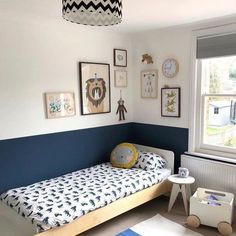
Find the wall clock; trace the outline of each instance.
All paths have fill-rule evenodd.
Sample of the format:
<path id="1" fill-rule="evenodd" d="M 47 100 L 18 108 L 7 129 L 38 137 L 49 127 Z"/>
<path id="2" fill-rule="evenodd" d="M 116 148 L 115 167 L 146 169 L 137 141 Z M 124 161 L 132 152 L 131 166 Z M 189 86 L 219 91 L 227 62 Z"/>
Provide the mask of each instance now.
<path id="1" fill-rule="evenodd" d="M 164 76 L 168 78 L 172 78 L 176 76 L 179 70 L 179 64 L 177 60 L 172 58 L 168 58 L 163 62 L 162 67 L 162 72 Z"/>

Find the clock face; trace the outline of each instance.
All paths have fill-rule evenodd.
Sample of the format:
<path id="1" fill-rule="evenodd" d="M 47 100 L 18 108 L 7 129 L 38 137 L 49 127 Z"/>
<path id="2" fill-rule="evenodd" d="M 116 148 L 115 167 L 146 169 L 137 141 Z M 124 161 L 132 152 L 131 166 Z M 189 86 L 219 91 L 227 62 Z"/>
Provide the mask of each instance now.
<path id="1" fill-rule="evenodd" d="M 177 60 L 176 60 L 172 58 L 170 58 L 166 59 L 163 63 L 162 68 L 163 75 L 168 78 L 172 78 L 178 73 L 179 67 Z"/>

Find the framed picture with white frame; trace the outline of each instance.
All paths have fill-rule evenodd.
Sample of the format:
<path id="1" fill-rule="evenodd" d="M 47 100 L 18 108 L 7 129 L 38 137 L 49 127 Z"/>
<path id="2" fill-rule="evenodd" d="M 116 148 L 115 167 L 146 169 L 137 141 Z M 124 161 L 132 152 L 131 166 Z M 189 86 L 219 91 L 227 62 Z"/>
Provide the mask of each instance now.
<path id="1" fill-rule="evenodd" d="M 114 83 L 115 87 L 127 87 L 127 71 L 125 70 L 115 70 L 114 75 Z"/>
<path id="2" fill-rule="evenodd" d="M 75 108 L 74 93 L 70 92 L 52 92 L 50 93 L 45 93 L 46 113 L 48 119 L 65 117 L 72 116 L 76 115 Z"/>
<path id="3" fill-rule="evenodd" d="M 141 97 L 144 98 L 157 98 L 158 82 L 158 71 L 156 70 L 146 70 L 141 72 Z"/>

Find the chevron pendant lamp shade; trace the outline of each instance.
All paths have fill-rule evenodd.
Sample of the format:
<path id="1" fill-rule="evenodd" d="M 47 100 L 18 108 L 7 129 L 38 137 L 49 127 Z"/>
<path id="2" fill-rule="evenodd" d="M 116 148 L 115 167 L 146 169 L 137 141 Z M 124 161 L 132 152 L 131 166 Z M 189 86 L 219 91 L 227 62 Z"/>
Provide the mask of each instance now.
<path id="1" fill-rule="evenodd" d="M 62 0 L 63 8 L 62 13 L 63 11 L 63 18 L 71 22 L 80 24 L 96 26 L 106 26 L 118 24 L 122 21 L 122 0 Z"/>

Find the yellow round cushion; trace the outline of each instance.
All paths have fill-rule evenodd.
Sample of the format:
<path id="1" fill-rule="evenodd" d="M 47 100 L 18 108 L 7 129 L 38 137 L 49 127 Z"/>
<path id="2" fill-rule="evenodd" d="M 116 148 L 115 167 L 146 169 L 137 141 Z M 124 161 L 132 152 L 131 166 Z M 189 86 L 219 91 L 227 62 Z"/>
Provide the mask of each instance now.
<path id="1" fill-rule="evenodd" d="M 113 167 L 125 168 L 129 169 L 130 168 L 135 164 L 138 157 L 138 152 L 136 148 L 133 144 L 127 143 L 122 143 L 118 145 L 113 149 L 113 150 L 110 157 L 110 160 Z"/>

